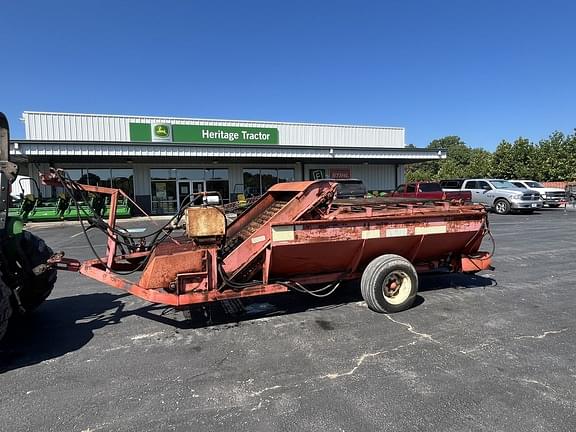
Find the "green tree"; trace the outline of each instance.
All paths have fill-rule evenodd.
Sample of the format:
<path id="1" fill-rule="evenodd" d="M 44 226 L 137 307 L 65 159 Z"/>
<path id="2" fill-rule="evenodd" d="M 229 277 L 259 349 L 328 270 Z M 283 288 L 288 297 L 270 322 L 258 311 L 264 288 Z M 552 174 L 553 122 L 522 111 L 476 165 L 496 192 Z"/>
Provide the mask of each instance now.
<path id="1" fill-rule="evenodd" d="M 449 136 L 434 140 L 427 146 L 428 149 L 439 150 L 447 150 L 447 159 L 443 160 L 436 160 L 408 165 L 406 168 L 406 177 L 407 181 L 429 180 L 438 180 L 442 178 L 457 176 L 460 166 L 468 164 L 471 150 L 458 136 Z"/>
<path id="2" fill-rule="evenodd" d="M 459 136 L 448 136 L 443 138 L 434 140 L 428 145 L 428 149 L 443 149 L 447 150 L 450 160 L 454 161 L 459 166 L 464 166 L 469 163 L 471 150 Z"/>
<path id="3" fill-rule="evenodd" d="M 503 140 L 497 147 L 493 155 L 493 165 L 492 176 L 499 178 L 509 179 L 515 177 L 514 172 L 515 168 L 513 146 L 510 142 Z"/>
<path id="4" fill-rule="evenodd" d="M 554 132 L 546 139 L 539 142 L 536 152 L 537 154 L 538 173 L 540 179 L 550 181 L 570 181 L 576 179 L 576 133 L 566 136 L 560 132 Z"/>
<path id="5" fill-rule="evenodd" d="M 511 144 L 506 141 L 502 141 L 495 151 L 493 157 L 493 176 L 508 179 L 538 179 L 537 151 L 534 145 L 527 139 L 520 137 Z"/>
<path id="6" fill-rule="evenodd" d="M 408 165 L 406 169 L 406 181 L 429 180 L 436 180 L 452 178 L 495 177 L 508 179 L 519 178 L 524 178 L 542 181 L 569 181 L 576 180 L 576 128 L 573 134 L 565 135 L 560 132 L 554 132 L 546 139 L 542 140 L 536 145 L 525 138 L 520 137 L 512 143 L 504 140 L 499 144 L 493 153 L 477 148 L 471 149 L 457 136 L 449 136 L 434 140 L 427 146 L 428 149 L 437 150 L 442 149 L 447 151 L 447 159 L 431 161 Z"/>
<path id="7" fill-rule="evenodd" d="M 527 179 L 534 179 L 538 177 L 537 154 L 536 147 L 528 139 L 522 138 L 518 138 L 513 145 L 513 154 L 515 166 L 514 173 L 516 178 Z"/>
<path id="8" fill-rule="evenodd" d="M 475 148 L 471 150 L 470 160 L 468 164 L 463 172 L 461 177 L 468 178 L 480 178 L 489 177 L 492 175 L 493 155 L 489 151 L 479 148 Z"/>

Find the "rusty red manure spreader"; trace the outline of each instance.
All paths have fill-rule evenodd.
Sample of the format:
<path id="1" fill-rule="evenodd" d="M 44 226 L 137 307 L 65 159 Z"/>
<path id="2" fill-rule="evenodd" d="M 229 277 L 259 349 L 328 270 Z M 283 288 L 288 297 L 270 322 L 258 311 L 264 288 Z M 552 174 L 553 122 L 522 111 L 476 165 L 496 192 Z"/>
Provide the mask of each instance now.
<path id="1" fill-rule="evenodd" d="M 114 212 L 110 212 L 109 221 L 97 220 L 91 222 L 107 234 L 107 255 L 80 263 L 57 254 L 50 262 L 60 269 L 76 270 L 89 277 L 152 302 L 185 310 L 195 305 L 204 305 L 219 301 L 297 291 L 316 296 L 328 296 L 344 281 L 360 279 L 361 293 L 370 309 L 379 312 L 398 312 L 411 307 L 418 289 L 418 273 L 441 270 L 472 273 L 491 268 L 491 254 L 479 251 L 484 236 L 489 233 L 487 215 L 482 206 L 446 201 L 417 202 L 383 198 L 344 200 L 335 199 L 336 184 L 327 180 L 276 184 L 229 225 L 224 214 L 217 206 L 199 205 L 185 207 L 170 221 L 154 233 L 138 237 L 116 226 Z M 109 194 L 112 207 L 122 191 L 94 186 L 79 185 L 68 178 L 63 171 L 53 171 L 43 179 L 48 184 L 61 184 L 73 193 L 84 192 Z M 124 276 L 141 272 L 136 283 Z M 185 234 L 177 228 L 185 226 Z"/>

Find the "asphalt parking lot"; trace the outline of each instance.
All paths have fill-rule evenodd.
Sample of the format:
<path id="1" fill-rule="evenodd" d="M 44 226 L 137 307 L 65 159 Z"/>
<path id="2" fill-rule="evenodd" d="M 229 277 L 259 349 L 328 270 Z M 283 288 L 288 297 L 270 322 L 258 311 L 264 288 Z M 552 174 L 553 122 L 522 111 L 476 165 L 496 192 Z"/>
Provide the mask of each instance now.
<path id="1" fill-rule="evenodd" d="M 495 271 L 473 276 L 436 275 L 421 278 L 421 288 L 415 307 L 399 314 L 381 315 L 368 310 L 354 285 L 323 302 L 298 295 L 277 296 L 246 304 L 246 313 L 240 321 L 215 311 L 212 325 L 186 322 L 179 312 L 150 304 L 76 274 L 61 272 L 54 293 L 29 322 L 18 323 L 2 346 L 0 416 L 3 431 L 242 431 L 547 431 L 576 431 L 576 241 L 576 210 L 545 209 L 532 215 L 490 215 L 491 229 L 496 241 Z M 73 224 L 29 226 L 56 250 L 65 250 L 70 257 L 87 258 L 92 257 L 78 226 Z M 130 221 L 124 226 L 142 226 L 143 221 Z M 104 243 L 94 232 L 95 243 Z"/>

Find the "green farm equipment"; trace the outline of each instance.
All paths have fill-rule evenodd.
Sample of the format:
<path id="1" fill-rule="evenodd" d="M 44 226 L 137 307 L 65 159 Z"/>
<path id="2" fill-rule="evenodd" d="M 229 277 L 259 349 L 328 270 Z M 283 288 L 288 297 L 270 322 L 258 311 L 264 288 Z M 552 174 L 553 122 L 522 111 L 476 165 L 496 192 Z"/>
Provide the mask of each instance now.
<path id="1" fill-rule="evenodd" d="M 9 125 L 5 115 L 0 112 L 0 339 L 5 335 L 11 315 L 17 314 L 25 315 L 37 308 L 49 295 L 53 289 L 57 274 L 57 270 L 48 264 L 49 259 L 53 256 L 53 252 L 42 239 L 27 231 L 23 230 L 23 224 L 21 218 L 9 215 L 10 198 L 10 187 L 16 178 L 18 171 L 18 166 L 10 161 Z"/>
<path id="2" fill-rule="evenodd" d="M 19 175 L 16 181 L 17 189 L 24 192 L 12 194 L 12 199 L 9 211 L 9 216 L 21 218 L 23 222 L 61 221 L 66 220 L 78 220 L 80 216 L 85 218 L 94 215 L 100 217 L 109 217 L 110 206 L 103 194 L 87 194 L 87 201 L 74 200 L 67 192 L 61 192 L 54 198 L 43 198 L 35 179 Z M 116 218 L 129 218 L 132 214 L 131 206 L 126 198 L 122 197 L 117 204 L 116 211 Z"/>

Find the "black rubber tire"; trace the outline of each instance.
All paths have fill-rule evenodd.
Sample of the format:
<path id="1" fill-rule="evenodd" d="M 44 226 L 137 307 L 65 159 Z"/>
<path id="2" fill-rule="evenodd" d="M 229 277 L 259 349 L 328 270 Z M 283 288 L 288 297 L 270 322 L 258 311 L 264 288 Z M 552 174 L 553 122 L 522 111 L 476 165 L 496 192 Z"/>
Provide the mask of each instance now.
<path id="1" fill-rule="evenodd" d="M 0 341 L 4 336 L 8 327 L 9 320 L 12 314 L 12 310 L 10 298 L 11 296 L 11 291 L 2 280 L 0 274 Z"/>
<path id="2" fill-rule="evenodd" d="M 507 200 L 503 199 L 497 199 L 494 203 L 494 212 L 498 214 L 505 215 L 509 213 L 510 213 L 511 208 L 510 204 Z"/>
<path id="3" fill-rule="evenodd" d="M 30 312 L 37 308 L 52 292 L 57 276 L 57 269 L 51 268 L 36 276 L 33 276 L 24 282 L 21 288 L 18 292 L 18 296 L 22 306 L 26 312 Z M 27 231 L 23 231 L 20 243 L 22 249 L 29 261 L 29 263 L 33 268 L 45 263 L 53 254 L 52 250 L 42 239 Z"/>
<path id="4" fill-rule="evenodd" d="M 369 263 L 362 275 L 361 282 L 361 293 L 369 308 L 375 312 L 384 313 L 390 313 L 399 312 L 407 309 L 414 303 L 418 288 L 418 275 L 413 265 L 406 259 L 398 255 L 391 254 L 387 254 L 378 257 Z M 395 297 L 386 296 L 384 292 L 384 284 L 387 279 L 396 275 L 401 275 L 409 285 L 402 289 L 407 291 L 398 292 L 395 294 L 403 296 L 392 301 Z"/>

